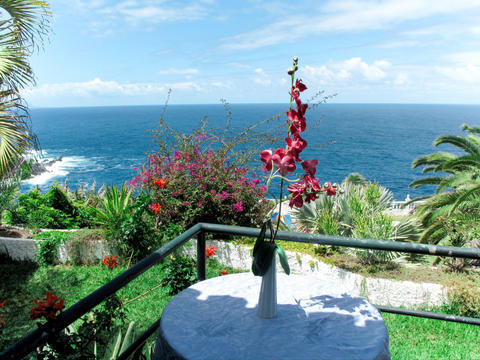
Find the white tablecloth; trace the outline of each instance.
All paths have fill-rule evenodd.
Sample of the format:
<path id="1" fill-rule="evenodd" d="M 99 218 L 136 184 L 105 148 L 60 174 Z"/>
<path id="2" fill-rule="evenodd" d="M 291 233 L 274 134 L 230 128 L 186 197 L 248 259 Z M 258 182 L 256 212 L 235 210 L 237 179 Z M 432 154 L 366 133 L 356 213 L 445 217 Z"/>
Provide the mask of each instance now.
<path id="1" fill-rule="evenodd" d="M 273 319 L 262 319 L 257 316 L 256 309 L 261 281 L 261 277 L 255 277 L 251 272 L 219 277 L 198 283 L 185 290 L 173 298 L 163 312 L 157 343 L 156 359 L 239 359 L 243 360 L 258 359 L 308 359 L 349 360 L 360 359 L 377 360 L 390 359 L 387 330 L 379 311 L 363 298 L 346 293 L 332 284 L 323 282 L 313 277 L 293 275 L 277 274 L 278 299 L 277 317 Z"/>

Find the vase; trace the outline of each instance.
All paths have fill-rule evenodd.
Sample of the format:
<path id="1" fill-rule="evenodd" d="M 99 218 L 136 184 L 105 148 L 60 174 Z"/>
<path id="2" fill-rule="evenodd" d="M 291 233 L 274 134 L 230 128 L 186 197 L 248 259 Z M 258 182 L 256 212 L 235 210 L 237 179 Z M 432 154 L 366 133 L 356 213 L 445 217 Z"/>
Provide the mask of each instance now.
<path id="1" fill-rule="evenodd" d="M 260 318 L 272 318 L 276 317 L 277 311 L 277 297 L 276 274 L 276 255 L 274 252 L 272 259 L 271 265 L 267 271 L 262 277 L 262 281 L 261 286 L 259 297 L 257 313 Z"/>

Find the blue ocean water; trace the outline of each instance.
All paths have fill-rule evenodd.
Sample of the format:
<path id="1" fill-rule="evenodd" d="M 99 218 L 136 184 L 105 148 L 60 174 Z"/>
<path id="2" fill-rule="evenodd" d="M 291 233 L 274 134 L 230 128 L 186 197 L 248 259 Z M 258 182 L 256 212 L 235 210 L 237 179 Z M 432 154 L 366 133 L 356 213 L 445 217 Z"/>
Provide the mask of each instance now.
<path id="1" fill-rule="evenodd" d="M 427 194 L 433 190 L 428 188 L 414 189 L 407 187 L 413 180 L 421 176 L 421 170 L 411 170 L 411 163 L 416 157 L 439 150 L 431 145 L 433 141 L 439 134 L 461 134 L 461 124 L 480 125 L 480 105 L 410 105 L 388 104 L 323 104 L 314 109 L 308 109 L 306 116 L 309 124 L 322 120 L 318 127 L 307 129 L 304 137 L 310 143 L 303 156 L 304 159 L 318 158 L 317 176 L 321 182 L 341 182 L 350 172 L 359 172 L 369 180 L 376 181 L 390 189 L 397 200 L 403 200 L 409 193 L 411 197 Z M 45 159 L 63 158 L 49 167 L 48 171 L 22 183 L 22 192 L 39 185 L 44 191 L 55 181 L 63 182 L 67 178 L 69 186 L 74 189 L 81 185 L 90 186 L 95 180 L 97 184 L 119 185 L 131 179 L 137 172 L 133 168 L 144 163 L 146 153 L 157 149 L 152 142 L 152 129 L 156 129 L 164 106 L 120 106 L 116 107 L 48 108 L 31 109 L 32 126 L 39 139 Z M 223 105 L 168 105 L 164 119 L 179 132 L 191 132 L 206 115 L 212 127 L 220 127 L 225 123 L 227 115 Z M 231 104 L 232 125 L 245 127 L 287 110 L 289 106 L 281 104 Z M 452 151 L 456 149 L 446 146 L 439 149 L 445 151 Z M 252 159 L 254 163 L 260 165 L 260 160 Z M 328 143 L 327 147 L 316 146 Z"/>

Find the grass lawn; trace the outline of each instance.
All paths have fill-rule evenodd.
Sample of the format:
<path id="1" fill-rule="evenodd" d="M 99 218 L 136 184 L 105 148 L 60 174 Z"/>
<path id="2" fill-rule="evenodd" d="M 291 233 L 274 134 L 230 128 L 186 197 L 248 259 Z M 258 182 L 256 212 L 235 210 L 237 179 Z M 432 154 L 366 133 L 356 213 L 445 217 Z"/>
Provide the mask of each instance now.
<path id="1" fill-rule="evenodd" d="M 0 275 L 2 279 L 2 286 L 0 290 L 0 301 L 7 300 L 8 312 L 4 312 L 6 325 L 0 339 L 0 350 L 35 328 L 35 323 L 29 319 L 29 310 L 34 306 L 33 299 L 43 298 L 47 290 L 54 291 L 55 295 L 66 298 L 66 307 L 71 305 L 94 290 L 109 278 L 117 275 L 126 269 L 120 266 L 111 273 L 102 266 L 68 266 L 64 265 L 42 268 L 30 263 L 1 263 L 0 268 Z M 435 320 L 415 318 L 401 315 L 383 314 L 390 336 L 390 349 L 393 359 L 480 359 L 480 327 L 451 323 Z M 136 322 L 140 333 L 160 317 L 163 309 L 171 298 L 166 287 L 159 287 L 138 300 L 127 304 L 128 320 Z M 119 293 L 125 302 L 160 284 L 162 276 L 161 266 L 155 266 L 135 280 Z M 207 277 L 215 277 L 225 267 L 217 263 L 209 263 L 214 266 L 207 267 Z M 229 274 L 234 270 L 228 267 Z"/>

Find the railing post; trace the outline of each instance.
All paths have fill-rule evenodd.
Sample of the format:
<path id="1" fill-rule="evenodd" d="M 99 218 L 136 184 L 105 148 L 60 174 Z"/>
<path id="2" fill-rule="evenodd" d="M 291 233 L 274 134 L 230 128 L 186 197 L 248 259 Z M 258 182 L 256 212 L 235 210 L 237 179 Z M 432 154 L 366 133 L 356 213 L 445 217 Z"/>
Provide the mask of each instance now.
<path id="1" fill-rule="evenodd" d="M 206 248 L 205 233 L 202 229 L 202 231 L 200 231 L 197 237 L 197 272 L 198 280 L 201 281 L 205 280 L 206 276 Z"/>

